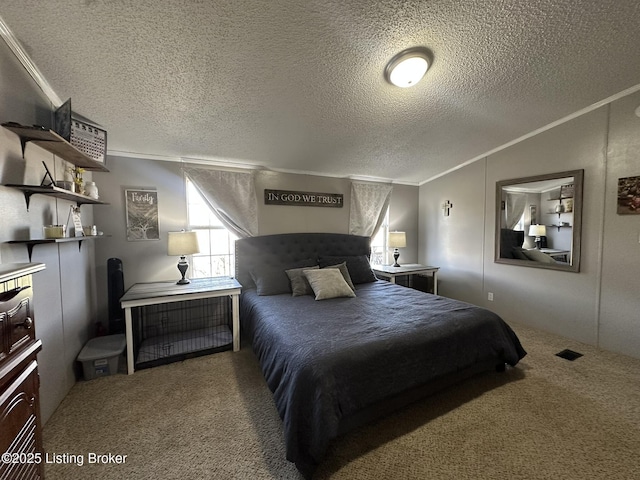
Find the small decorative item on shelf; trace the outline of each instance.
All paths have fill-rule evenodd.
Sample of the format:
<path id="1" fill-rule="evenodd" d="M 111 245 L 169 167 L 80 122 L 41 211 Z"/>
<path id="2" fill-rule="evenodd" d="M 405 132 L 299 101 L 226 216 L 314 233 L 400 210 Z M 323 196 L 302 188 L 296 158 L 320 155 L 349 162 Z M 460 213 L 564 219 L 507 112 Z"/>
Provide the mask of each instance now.
<path id="1" fill-rule="evenodd" d="M 86 169 L 79 167 L 75 166 L 73 167 L 68 167 L 68 171 L 72 174 L 73 189 L 72 191 L 79 194 L 85 194 L 84 188 L 84 184 L 82 176 Z"/>
<path id="2" fill-rule="evenodd" d="M 64 238 L 66 235 L 66 225 L 48 225 L 43 227 L 44 239 L 51 239 Z"/>
<path id="3" fill-rule="evenodd" d="M 568 213 L 573 211 L 573 200 L 572 198 L 568 198 L 565 202 L 565 212 L 569 212 Z"/>
<path id="4" fill-rule="evenodd" d="M 573 198 L 574 194 L 574 184 L 567 184 L 561 186 L 561 198 Z"/>
<path id="5" fill-rule="evenodd" d="M 89 226 L 83 226 L 83 231 L 85 236 L 94 236 L 98 235 L 97 227 L 96 225 L 93 225 Z"/>
<path id="6" fill-rule="evenodd" d="M 66 190 L 72 191 L 74 187 L 72 186 L 74 185 L 72 180 L 65 180 L 61 181 L 59 180 L 57 181 L 56 182 L 56 186 L 60 188 L 62 188 Z"/>
<path id="7" fill-rule="evenodd" d="M 85 194 L 90 197 L 97 200 L 99 197 L 98 188 L 95 183 L 95 182 L 91 181 L 87 181 L 84 188 Z"/>

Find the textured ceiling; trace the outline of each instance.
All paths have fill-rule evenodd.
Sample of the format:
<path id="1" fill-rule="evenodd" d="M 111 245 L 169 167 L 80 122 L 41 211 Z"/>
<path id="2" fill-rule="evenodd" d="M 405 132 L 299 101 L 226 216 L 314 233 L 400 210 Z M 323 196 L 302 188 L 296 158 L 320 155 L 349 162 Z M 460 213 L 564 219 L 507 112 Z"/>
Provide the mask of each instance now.
<path id="1" fill-rule="evenodd" d="M 525 2 L 443 0 L 439 1 L 251 0 L 55 0 L 1 0 L 0 15 L 62 101 L 71 97 L 73 109 L 107 128 L 109 152 L 146 156 L 187 157 L 265 166 L 274 169 L 347 176 L 369 176 L 410 183 L 422 182 L 539 128 L 640 83 L 639 0 L 533 0 Z M 385 82 L 383 73 L 386 62 L 402 49 L 420 45 L 432 50 L 434 63 L 421 83 L 407 90 L 394 87 Z"/>

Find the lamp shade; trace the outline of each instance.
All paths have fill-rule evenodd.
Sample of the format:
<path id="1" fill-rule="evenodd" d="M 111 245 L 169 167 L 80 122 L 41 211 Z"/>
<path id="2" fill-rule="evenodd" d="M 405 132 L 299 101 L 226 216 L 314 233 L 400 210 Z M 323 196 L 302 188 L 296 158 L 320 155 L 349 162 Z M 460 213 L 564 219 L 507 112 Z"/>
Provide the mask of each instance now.
<path id="1" fill-rule="evenodd" d="M 544 225 L 534 224 L 536 225 L 530 225 L 528 235 L 531 236 L 538 237 L 542 236 L 546 236 L 546 226 Z"/>
<path id="2" fill-rule="evenodd" d="M 181 232 L 168 232 L 168 256 L 177 256 L 188 255 L 200 252 L 197 233 L 192 231 L 183 231 Z"/>
<path id="3" fill-rule="evenodd" d="M 406 247 L 406 232 L 389 232 L 388 242 L 388 246 L 392 248 L 402 248 Z"/>

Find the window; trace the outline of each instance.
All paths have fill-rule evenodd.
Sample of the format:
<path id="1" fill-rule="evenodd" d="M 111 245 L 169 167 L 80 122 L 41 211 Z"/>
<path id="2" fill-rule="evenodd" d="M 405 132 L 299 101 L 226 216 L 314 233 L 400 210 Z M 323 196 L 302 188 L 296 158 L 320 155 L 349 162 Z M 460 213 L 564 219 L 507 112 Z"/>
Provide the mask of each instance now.
<path id="1" fill-rule="evenodd" d="M 389 263 L 389 250 L 387 246 L 389 226 L 389 209 L 387 209 L 381 226 L 376 235 L 372 238 L 371 245 L 371 256 L 370 263 L 379 265 Z"/>
<path id="2" fill-rule="evenodd" d="M 525 214 L 523 213 L 517 224 L 514 226 L 513 230 L 522 231 L 526 230 L 525 229 Z"/>
<path id="3" fill-rule="evenodd" d="M 217 276 L 235 276 L 235 241 L 237 237 L 226 229 L 210 209 L 191 181 L 187 179 L 186 185 L 188 229 L 197 232 L 200 250 L 200 254 L 194 254 L 190 262 L 190 273 L 192 278 L 197 278 Z"/>

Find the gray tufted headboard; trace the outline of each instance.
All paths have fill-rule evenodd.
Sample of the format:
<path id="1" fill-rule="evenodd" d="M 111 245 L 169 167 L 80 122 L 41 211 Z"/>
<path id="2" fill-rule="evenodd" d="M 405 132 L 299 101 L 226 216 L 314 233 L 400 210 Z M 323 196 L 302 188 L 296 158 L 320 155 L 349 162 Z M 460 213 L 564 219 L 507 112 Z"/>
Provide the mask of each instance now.
<path id="1" fill-rule="evenodd" d="M 252 237 L 237 240 L 235 244 L 235 253 L 236 279 L 242 284 L 244 289 L 253 288 L 254 284 L 250 273 L 251 269 L 259 265 L 272 266 L 291 264 L 309 258 L 316 259 L 320 255 L 343 256 L 365 255 L 370 256 L 371 250 L 369 237 L 332 233 L 289 233 Z"/>

